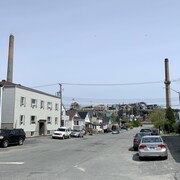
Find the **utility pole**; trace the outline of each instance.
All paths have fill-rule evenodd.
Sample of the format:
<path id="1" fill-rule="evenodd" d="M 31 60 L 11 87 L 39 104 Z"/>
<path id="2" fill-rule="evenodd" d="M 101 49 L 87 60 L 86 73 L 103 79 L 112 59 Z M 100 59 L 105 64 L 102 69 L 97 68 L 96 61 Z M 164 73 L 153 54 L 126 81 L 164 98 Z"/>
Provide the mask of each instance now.
<path id="1" fill-rule="evenodd" d="M 60 101 L 60 126 L 62 126 L 62 84 L 59 83 L 60 89 L 59 93 Z"/>

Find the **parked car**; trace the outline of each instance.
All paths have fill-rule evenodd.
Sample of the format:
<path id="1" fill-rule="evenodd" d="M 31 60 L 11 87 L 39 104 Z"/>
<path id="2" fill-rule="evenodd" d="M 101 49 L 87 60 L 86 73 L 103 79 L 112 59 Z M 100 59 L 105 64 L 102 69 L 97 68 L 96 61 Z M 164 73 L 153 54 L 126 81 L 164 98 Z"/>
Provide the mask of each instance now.
<path id="1" fill-rule="evenodd" d="M 133 148 L 134 150 L 138 150 L 138 147 L 140 143 L 142 137 L 147 135 L 151 135 L 151 132 L 139 132 L 141 133 L 136 133 L 135 137 L 134 135 L 133 144 Z"/>
<path id="2" fill-rule="evenodd" d="M 151 131 L 152 131 L 151 134 L 154 135 L 159 135 L 159 130 L 156 128 L 152 128 Z"/>
<path id="3" fill-rule="evenodd" d="M 128 130 L 128 127 L 123 125 L 122 127 L 121 125 L 121 129 L 124 130 Z"/>
<path id="4" fill-rule="evenodd" d="M 152 133 L 152 129 L 150 128 L 143 128 L 139 131 L 142 132 L 148 132 Z"/>
<path id="5" fill-rule="evenodd" d="M 0 129 L 0 142 L 1 146 L 5 148 L 12 144 L 17 144 L 22 145 L 24 142 L 26 138 L 26 135 L 23 129 Z"/>
<path id="6" fill-rule="evenodd" d="M 55 138 L 62 138 L 60 139 L 70 138 L 71 131 L 70 128 L 65 127 L 62 127 L 58 128 L 52 135 L 53 140 Z"/>
<path id="7" fill-rule="evenodd" d="M 151 135 L 159 135 L 159 130 L 156 128 L 144 128 L 139 131 L 141 132 L 151 132 Z"/>
<path id="8" fill-rule="evenodd" d="M 168 157 L 168 153 L 167 146 L 163 140 L 161 136 L 158 136 L 153 135 L 149 136 L 144 136 L 142 137 L 138 148 L 139 158 L 141 160 L 145 157 L 161 157 L 165 159 L 169 158 Z"/>
<path id="9" fill-rule="evenodd" d="M 112 129 L 112 134 L 119 134 L 121 132 L 117 129 L 113 130 Z"/>
<path id="10" fill-rule="evenodd" d="M 84 135 L 84 131 L 82 130 L 71 130 L 70 136 L 73 137 L 83 137 Z"/>
<path id="11" fill-rule="evenodd" d="M 108 129 L 104 129 L 104 133 L 107 133 L 112 132 L 110 128 L 106 128 Z"/>

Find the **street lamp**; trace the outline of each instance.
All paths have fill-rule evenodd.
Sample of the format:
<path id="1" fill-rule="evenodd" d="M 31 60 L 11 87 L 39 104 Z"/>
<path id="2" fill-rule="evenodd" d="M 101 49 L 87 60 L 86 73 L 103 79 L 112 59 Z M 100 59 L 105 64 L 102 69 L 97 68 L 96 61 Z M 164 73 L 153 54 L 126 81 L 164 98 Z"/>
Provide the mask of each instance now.
<path id="1" fill-rule="evenodd" d="M 170 89 L 178 94 L 179 98 L 179 105 L 180 103 L 180 91 L 177 91 L 171 88 Z"/>

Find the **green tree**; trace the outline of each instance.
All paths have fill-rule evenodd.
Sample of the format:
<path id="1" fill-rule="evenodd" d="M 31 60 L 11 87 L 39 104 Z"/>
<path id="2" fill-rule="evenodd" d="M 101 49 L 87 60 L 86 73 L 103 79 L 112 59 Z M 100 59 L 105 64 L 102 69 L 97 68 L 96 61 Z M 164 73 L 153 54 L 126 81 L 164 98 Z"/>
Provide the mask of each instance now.
<path id="1" fill-rule="evenodd" d="M 120 124 L 120 119 L 118 115 L 118 114 L 113 112 L 111 115 L 110 120 L 111 118 L 111 121 L 115 122 L 119 124 Z"/>
<path id="2" fill-rule="evenodd" d="M 139 127 L 141 125 L 141 121 L 140 118 L 136 118 L 138 119 L 133 119 L 132 123 L 133 127 Z"/>
<path id="3" fill-rule="evenodd" d="M 174 113 L 171 107 L 169 107 L 166 111 L 166 118 L 165 129 L 168 133 L 175 132 L 176 126 L 176 121 Z"/>
<path id="4" fill-rule="evenodd" d="M 164 109 L 158 108 L 156 109 L 155 109 L 150 113 L 149 117 L 151 121 L 154 126 L 155 127 L 160 129 L 164 129 L 165 124 L 166 120 L 166 111 Z"/>
<path id="5" fill-rule="evenodd" d="M 76 110 L 80 108 L 80 106 L 78 102 L 72 102 L 71 105 L 70 109 L 72 110 Z"/>

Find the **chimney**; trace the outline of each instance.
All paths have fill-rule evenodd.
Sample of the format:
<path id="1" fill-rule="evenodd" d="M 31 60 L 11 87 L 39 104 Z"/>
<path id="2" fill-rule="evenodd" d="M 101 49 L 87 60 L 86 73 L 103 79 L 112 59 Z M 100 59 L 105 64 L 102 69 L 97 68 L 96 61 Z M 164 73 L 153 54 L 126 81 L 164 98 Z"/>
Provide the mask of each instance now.
<path id="1" fill-rule="evenodd" d="M 13 80 L 13 58 L 14 44 L 14 36 L 11 34 L 9 38 L 9 46 L 8 61 L 7 76 L 7 80 L 8 82 L 12 82 Z"/>
<path id="2" fill-rule="evenodd" d="M 171 83 L 169 75 L 169 63 L 168 59 L 165 59 L 165 81 L 164 81 L 166 93 L 166 108 L 169 109 L 167 108 L 171 107 L 170 92 L 170 83 Z"/>

